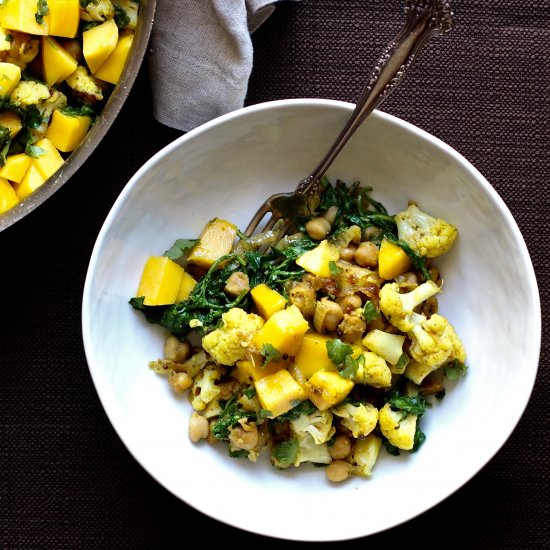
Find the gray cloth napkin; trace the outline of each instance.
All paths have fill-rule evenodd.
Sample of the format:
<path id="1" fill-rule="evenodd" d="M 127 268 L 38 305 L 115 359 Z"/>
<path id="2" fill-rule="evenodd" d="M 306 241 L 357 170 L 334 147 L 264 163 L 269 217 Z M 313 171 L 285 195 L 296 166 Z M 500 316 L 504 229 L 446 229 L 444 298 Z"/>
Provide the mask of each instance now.
<path id="1" fill-rule="evenodd" d="M 176 129 L 187 131 L 220 115 L 230 112 L 243 106 L 253 62 L 253 48 L 250 34 L 262 24 L 273 11 L 276 0 L 157 0 L 155 19 L 152 30 L 148 55 L 148 61 L 153 99 L 153 115 L 159 122 Z"/>

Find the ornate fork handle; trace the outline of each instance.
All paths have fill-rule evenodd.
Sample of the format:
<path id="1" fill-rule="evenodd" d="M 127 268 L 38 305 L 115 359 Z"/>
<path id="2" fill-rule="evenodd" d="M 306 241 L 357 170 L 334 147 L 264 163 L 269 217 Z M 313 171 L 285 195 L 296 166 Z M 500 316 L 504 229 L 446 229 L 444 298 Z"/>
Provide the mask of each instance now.
<path id="1" fill-rule="evenodd" d="M 405 78 L 414 63 L 421 48 L 433 37 L 449 31 L 453 25 L 453 13 L 448 1 L 441 0 L 406 0 L 406 22 L 397 36 L 385 48 L 376 64 L 352 114 L 336 140 L 314 171 L 298 184 L 295 193 L 302 194 L 312 198 L 320 193 L 320 180 L 349 139 L 369 114 L 393 92 Z"/>

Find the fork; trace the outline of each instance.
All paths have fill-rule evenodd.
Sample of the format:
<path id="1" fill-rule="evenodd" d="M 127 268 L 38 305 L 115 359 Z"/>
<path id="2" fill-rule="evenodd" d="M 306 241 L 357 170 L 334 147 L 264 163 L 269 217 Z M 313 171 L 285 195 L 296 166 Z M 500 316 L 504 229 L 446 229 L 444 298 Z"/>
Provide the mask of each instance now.
<path id="1" fill-rule="evenodd" d="M 383 50 L 371 73 L 369 81 L 364 88 L 348 121 L 317 167 L 306 177 L 299 182 L 294 192 L 274 194 L 267 198 L 257 211 L 244 232 L 245 237 L 250 238 L 258 229 L 262 221 L 270 214 L 269 218 L 261 228 L 263 234 L 273 233 L 269 241 L 276 243 L 284 236 L 293 224 L 292 219 L 299 215 L 307 216 L 312 213 L 318 202 L 322 190 L 321 179 L 342 149 L 357 129 L 372 111 L 380 105 L 401 83 L 412 67 L 420 50 L 432 37 L 443 34 L 453 27 L 453 12 L 448 1 L 441 0 L 406 0 L 405 10 L 406 18 L 404 25 L 396 36 Z"/>

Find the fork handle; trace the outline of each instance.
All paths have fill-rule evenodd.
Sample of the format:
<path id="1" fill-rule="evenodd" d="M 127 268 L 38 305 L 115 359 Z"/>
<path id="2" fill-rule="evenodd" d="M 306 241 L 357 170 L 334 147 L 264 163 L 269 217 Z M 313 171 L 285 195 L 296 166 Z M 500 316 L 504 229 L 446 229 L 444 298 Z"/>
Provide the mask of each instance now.
<path id="1" fill-rule="evenodd" d="M 301 181 L 295 192 L 314 196 L 320 192 L 320 180 L 347 142 L 369 114 L 383 102 L 402 82 L 413 65 L 421 48 L 430 38 L 444 33 L 451 29 L 453 24 L 453 13 L 448 1 L 442 0 L 406 0 L 406 21 L 400 32 L 386 47 L 372 70 L 370 78 L 362 93 L 350 118 L 320 163 L 307 178 Z"/>

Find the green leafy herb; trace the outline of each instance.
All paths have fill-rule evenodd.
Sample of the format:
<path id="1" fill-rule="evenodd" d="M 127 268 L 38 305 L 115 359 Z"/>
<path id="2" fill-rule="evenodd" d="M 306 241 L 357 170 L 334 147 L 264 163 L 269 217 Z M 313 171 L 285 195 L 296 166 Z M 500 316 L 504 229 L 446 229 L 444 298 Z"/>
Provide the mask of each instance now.
<path id="1" fill-rule="evenodd" d="M 49 14 L 49 9 L 48 5 L 47 0 L 38 0 L 37 3 L 37 11 L 35 14 L 35 19 L 37 23 L 41 25 L 44 24 L 44 16 L 45 16 Z"/>
<path id="2" fill-rule="evenodd" d="M 343 364 L 347 356 L 351 355 L 353 352 L 353 348 L 349 345 L 344 343 L 339 339 L 334 339 L 326 342 L 326 346 L 329 358 L 335 365 L 339 365 Z"/>
<path id="3" fill-rule="evenodd" d="M 164 313 L 168 306 L 150 306 L 144 305 L 144 297 L 142 296 L 140 297 L 135 297 L 130 299 L 129 303 L 134 309 L 142 312 L 145 316 L 148 322 L 155 324 L 160 322 Z"/>
<path id="4" fill-rule="evenodd" d="M 189 251 L 193 248 L 198 241 L 198 239 L 177 239 L 170 249 L 164 252 L 163 256 L 170 258 L 172 260 L 176 260 L 182 257 L 185 257 Z"/>
<path id="5" fill-rule="evenodd" d="M 89 4 L 92 4 L 97 5 L 99 1 L 100 0 L 79 0 L 80 5 L 82 8 L 86 8 Z"/>
<path id="6" fill-rule="evenodd" d="M 267 366 L 271 361 L 276 361 L 282 359 L 282 354 L 272 345 L 268 343 L 262 345 L 260 352 L 265 359 L 265 363 L 264 361 L 263 367 Z"/>
<path id="7" fill-rule="evenodd" d="M 74 116 L 72 117 L 81 116 L 95 116 L 95 112 L 94 108 L 90 105 L 86 104 L 83 104 L 77 107 L 75 106 L 69 106 L 59 109 L 61 113 L 67 116 Z"/>
<path id="8" fill-rule="evenodd" d="M 114 19 L 115 23 L 120 30 L 127 26 L 130 22 L 130 18 L 124 9 L 114 3 L 114 11 L 115 9 Z"/>
<path id="9" fill-rule="evenodd" d="M 335 261 L 330 261 L 329 264 L 329 270 L 332 275 L 336 275 L 340 274 L 342 270 L 339 268 Z"/>
<path id="10" fill-rule="evenodd" d="M 416 426 L 416 430 L 414 436 L 413 445 L 413 449 L 412 447 L 411 452 L 416 452 L 425 441 L 426 439 L 426 435 L 421 431 L 419 426 L 419 422 L 417 420 Z"/>
<path id="11" fill-rule="evenodd" d="M 402 395 L 397 391 L 393 391 L 387 401 L 392 408 L 401 410 L 414 415 L 421 416 L 424 414 L 427 406 L 427 401 L 422 395 L 406 396 Z"/>
<path id="12" fill-rule="evenodd" d="M 231 428 L 237 424 L 240 419 L 244 418 L 251 419 L 255 419 L 256 417 L 255 413 L 247 411 L 239 407 L 235 397 L 233 396 L 227 401 L 223 403 L 221 411 L 217 419 L 213 424 L 211 431 L 214 438 L 221 440 L 228 440 Z"/>
<path id="13" fill-rule="evenodd" d="M 270 410 L 261 408 L 258 412 L 257 415 L 258 418 L 269 418 L 273 416 L 273 414 Z"/>
<path id="14" fill-rule="evenodd" d="M 390 443 L 385 437 L 382 437 L 382 443 L 383 443 L 386 450 L 390 455 L 395 456 L 399 456 L 400 452 L 399 448 Z"/>
<path id="15" fill-rule="evenodd" d="M 466 372 L 467 372 L 468 368 L 465 364 L 457 360 L 455 360 L 448 363 L 444 366 L 444 374 L 447 379 L 451 381 L 455 381 L 461 376 L 465 376 Z"/>
<path id="16" fill-rule="evenodd" d="M 421 256 L 412 250 L 412 248 L 405 242 L 397 238 L 394 234 L 387 232 L 384 236 L 384 238 L 393 244 L 399 246 L 409 257 L 413 266 L 417 269 L 421 271 L 426 280 L 431 280 L 431 277 L 427 269 L 425 259 Z"/>
<path id="17" fill-rule="evenodd" d="M 257 394 L 256 390 L 254 386 L 249 386 L 251 387 L 247 388 L 243 391 L 243 393 L 248 399 L 251 399 L 257 395 Z"/>
<path id="18" fill-rule="evenodd" d="M 372 321 L 377 319 L 379 314 L 377 309 L 376 306 L 372 300 L 367 300 L 364 306 L 363 311 L 363 316 L 366 321 Z"/>
<path id="19" fill-rule="evenodd" d="M 307 415 L 311 414 L 317 410 L 316 408 L 310 400 L 306 400 L 296 405 L 291 409 L 287 412 L 279 416 L 274 419 L 276 422 L 281 423 L 287 421 L 295 420 L 303 414 Z"/>
<path id="20" fill-rule="evenodd" d="M 0 166 L 4 166 L 6 162 L 6 158 L 12 141 L 11 137 L 11 133 L 9 129 L 5 127 L 0 125 Z"/>
<path id="21" fill-rule="evenodd" d="M 355 358 L 351 355 L 347 355 L 344 360 L 343 368 L 339 369 L 339 373 L 342 378 L 352 379 L 356 376 L 359 366 L 364 365 L 365 361 L 365 357 L 361 354 L 358 358 Z"/>
<path id="22" fill-rule="evenodd" d="M 9 34 L 6 34 L 5 37 L 5 41 L 9 42 L 13 42 L 13 35 Z"/>
<path id="23" fill-rule="evenodd" d="M 396 365 L 395 364 L 395 369 L 400 372 L 400 373 L 404 371 L 410 360 L 409 356 L 405 353 L 402 353 Z"/>
<path id="24" fill-rule="evenodd" d="M 47 152 L 45 149 L 38 146 L 32 144 L 28 144 L 26 147 L 25 152 L 27 155 L 35 159 L 45 155 Z"/>
<path id="25" fill-rule="evenodd" d="M 244 449 L 234 450 L 229 449 L 229 456 L 233 458 L 248 458 L 249 452 L 249 451 Z"/>
<path id="26" fill-rule="evenodd" d="M 299 449 L 299 442 L 295 439 L 290 439 L 283 442 L 278 445 L 273 449 L 272 454 L 275 459 L 279 464 L 284 465 L 290 465 L 294 463 L 297 457 Z"/>

